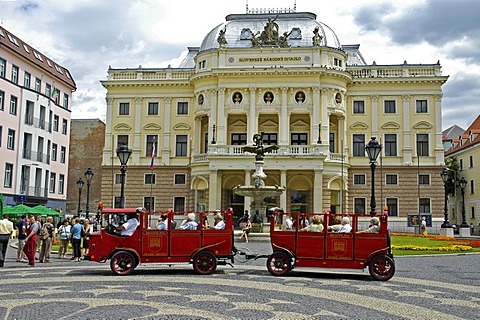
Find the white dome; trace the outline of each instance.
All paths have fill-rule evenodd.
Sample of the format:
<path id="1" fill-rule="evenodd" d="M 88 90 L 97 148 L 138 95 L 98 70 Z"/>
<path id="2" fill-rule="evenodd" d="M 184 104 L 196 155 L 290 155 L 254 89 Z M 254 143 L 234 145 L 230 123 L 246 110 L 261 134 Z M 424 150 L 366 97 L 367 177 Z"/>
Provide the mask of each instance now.
<path id="1" fill-rule="evenodd" d="M 226 48 L 248 48 L 252 47 L 252 35 L 259 36 L 262 32 L 270 19 L 273 20 L 278 27 L 278 32 L 279 36 L 288 34 L 288 47 L 304 47 L 313 46 L 314 29 L 318 28 L 318 33 L 321 37 L 320 46 L 325 46 L 342 49 L 340 42 L 332 29 L 323 23 L 316 21 L 316 14 L 306 12 L 302 13 L 240 14 L 227 15 L 225 23 L 220 24 L 214 28 L 206 35 L 201 44 L 200 51 L 212 49 L 221 48 L 218 39 L 221 31 L 225 31 Z M 261 45 L 265 47 L 269 45 Z"/>

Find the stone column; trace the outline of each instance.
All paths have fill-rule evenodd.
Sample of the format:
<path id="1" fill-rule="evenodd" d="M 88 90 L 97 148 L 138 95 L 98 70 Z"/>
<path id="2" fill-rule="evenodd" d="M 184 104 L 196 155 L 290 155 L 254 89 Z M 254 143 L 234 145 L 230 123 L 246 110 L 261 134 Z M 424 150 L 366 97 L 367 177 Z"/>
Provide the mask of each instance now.
<path id="1" fill-rule="evenodd" d="M 217 117 L 217 135 L 216 139 L 217 141 L 217 145 L 225 145 L 226 143 L 226 131 L 225 106 L 225 89 L 223 88 L 219 88 L 218 91 L 218 96 Z"/>
<path id="2" fill-rule="evenodd" d="M 321 119 L 322 123 L 321 128 L 322 147 L 322 151 L 325 155 L 327 151 L 328 153 L 329 151 L 329 127 L 328 104 L 328 96 L 330 92 L 330 90 L 326 88 L 321 88 Z"/>
<path id="3" fill-rule="evenodd" d="M 208 210 L 211 211 L 215 210 L 220 209 L 217 205 L 219 197 L 218 182 L 218 171 L 216 170 L 210 170 L 209 179 L 209 193 Z"/>
<path id="4" fill-rule="evenodd" d="M 171 119 L 170 121 L 171 115 L 171 98 L 165 98 L 164 101 L 165 108 L 164 113 L 164 132 L 163 136 L 162 157 L 162 164 L 167 165 L 171 164 L 170 163 L 170 141 Z"/>
<path id="5" fill-rule="evenodd" d="M 313 108 L 311 120 L 311 130 L 310 136 L 311 136 L 310 140 L 312 145 L 317 144 L 317 143 L 319 136 L 320 131 L 319 130 L 321 127 L 320 103 L 319 92 L 319 88 L 315 87 L 313 89 Z"/>
<path id="6" fill-rule="evenodd" d="M 412 164 L 412 155 L 411 138 L 410 109 L 410 96 L 406 94 L 403 98 L 403 152 L 402 150 L 403 156 L 403 162 L 408 165 Z"/>
<path id="7" fill-rule="evenodd" d="M 374 95 L 373 97 L 372 95 L 372 102 L 371 123 L 371 136 L 377 137 L 377 141 L 381 141 L 380 140 L 378 136 L 378 118 L 379 108 L 378 103 L 379 97 L 378 95 Z M 366 142 L 367 144 L 369 140 L 370 142 L 370 137 L 366 137 Z"/>
<path id="8" fill-rule="evenodd" d="M 218 135 L 217 133 L 217 129 L 215 129 L 215 138 L 213 135 L 213 126 L 215 125 L 216 128 L 217 116 L 216 107 L 217 103 L 216 94 L 216 90 L 210 90 L 210 101 L 211 109 L 210 107 L 209 127 L 208 137 L 209 139 L 209 143 L 210 145 L 214 137 L 216 142 Z"/>
<path id="9" fill-rule="evenodd" d="M 103 153 L 102 165 L 113 165 L 113 158 L 116 157 L 116 143 L 115 145 L 116 140 L 112 131 L 112 123 L 113 105 L 114 99 L 110 98 L 106 98 L 107 106 L 106 118 L 105 131 L 105 142 L 104 146 Z"/>
<path id="10" fill-rule="evenodd" d="M 313 212 L 319 213 L 323 211 L 322 208 L 323 185 L 323 167 L 322 170 L 314 170 L 314 179 L 313 200 Z"/>
<path id="11" fill-rule="evenodd" d="M 289 145 L 289 126 L 288 107 L 287 109 L 288 103 L 288 98 L 287 96 L 288 90 L 285 86 L 282 89 L 281 113 L 280 117 L 279 130 L 280 135 L 279 144 L 281 146 L 285 146 Z"/>
<path id="12" fill-rule="evenodd" d="M 251 170 L 245 170 L 245 186 L 250 186 L 251 184 Z M 250 210 L 252 198 L 244 196 L 244 206 L 245 210 Z M 251 218 L 252 217 L 252 213 L 250 213 Z"/>
<path id="13" fill-rule="evenodd" d="M 287 211 L 287 187 L 284 192 L 280 194 L 280 207 L 285 211 Z M 280 186 L 282 187 L 287 186 L 287 171 L 285 170 L 281 170 L 280 173 Z"/>
<path id="14" fill-rule="evenodd" d="M 247 140 L 247 144 L 252 144 L 253 142 L 253 136 L 256 132 L 257 134 L 258 120 L 256 114 L 256 88 L 251 86 L 250 91 L 250 103 L 249 116 L 248 123 Z"/>
<path id="15" fill-rule="evenodd" d="M 442 108 L 441 104 L 442 100 L 442 95 L 439 94 L 434 96 L 435 100 L 435 121 L 436 125 L 435 140 L 435 163 L 439 165 L 443 165 L 444 161 L 444 150 L 442 140 Z"/>
<path id="16" fill-rule="evenodd" d="M 140 157 L 144 156 L 144 150 L 142 150 L 141 141 L 141 137 L 142 129 L 141 131 L 142 111 L 142 98 L 135 98 L 135 118 L 133 144 L 131 148 L 132 150 L 132 164 L 140 164 Z"/>

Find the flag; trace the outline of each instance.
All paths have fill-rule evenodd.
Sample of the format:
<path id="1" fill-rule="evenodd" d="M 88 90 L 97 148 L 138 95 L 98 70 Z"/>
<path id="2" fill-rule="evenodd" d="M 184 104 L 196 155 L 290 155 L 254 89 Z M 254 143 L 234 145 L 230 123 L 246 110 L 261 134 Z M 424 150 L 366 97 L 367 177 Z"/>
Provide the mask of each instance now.
<path id="1" fill-rule="evenodd" d="M 52 92 L 52 99 L 54 99 L 56 105 L 57 104 L 58 104 L 59 91 L 59 89 L 54 86 Z"/>
<path id="2" fill-rule="evenodd" d="M 154 169 L 154 165 L 155 149 L 155 143 L 152 144 L 151 155 L 151 162 L 150 167 L 153 172 Z"/>

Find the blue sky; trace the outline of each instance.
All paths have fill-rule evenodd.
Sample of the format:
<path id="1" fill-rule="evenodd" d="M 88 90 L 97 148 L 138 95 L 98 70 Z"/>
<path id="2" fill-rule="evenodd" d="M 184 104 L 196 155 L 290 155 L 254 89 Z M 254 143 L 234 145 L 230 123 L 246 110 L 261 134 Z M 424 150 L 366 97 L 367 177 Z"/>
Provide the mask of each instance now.
<path id="1" fill-rule="evenodd" d="M 75 79 L 78 89 L 73 98 L 72 113 L 73 118 L 104 118 L 106 106 L 105 101 L 105 91 L 99 81 L 106 79 L 108 67 L 118 68 L 155 67 L 177 66 L 189 46 L 199 46 L 205 35 L 214 27 L 224 21 L 226 14 L 245 13 L 246 1 L 228 0 L 178 0 L 174 1 L 160 0 L 40 0 L 0 0 L 0 20 L 5 28 L 40 51 L 70 70 Z M 372 0 L 326 0 L 318 1 L 296 0 L 297 12 L 312 12 L 317 14 L 317 20 L 329 25 L 336 33 L 342 44 L 360 44 L 360 49 L 367 63 L 388 64 L 417 63 L 430 64 L 440 61 L 444 75 L 449 75 L 449 79 L 443 88 L 443 129 L 456 124 L 466 129 L 480 113 L 480 23 L 480 0 L 412 0 L 394 1 Z M 274 0 L 249 0 L 249 8 L 293 8 L 294 1 Z"/>

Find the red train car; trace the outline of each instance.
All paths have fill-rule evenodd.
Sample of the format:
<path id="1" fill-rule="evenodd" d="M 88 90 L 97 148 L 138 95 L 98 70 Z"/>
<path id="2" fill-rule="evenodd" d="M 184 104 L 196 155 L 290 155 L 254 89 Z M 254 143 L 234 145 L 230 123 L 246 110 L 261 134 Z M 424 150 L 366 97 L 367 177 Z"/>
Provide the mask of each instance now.
<path id="1" fill-rule="evenodd" d="M 363 269 L 367 267 L 371 276 L 377 280 L 388 280 L 394 275 L 395 265 L 390 244 L 390 235 L 388 229 L 388 215 L 383 215 L 376 216 L 379 222 L 378 233 L 358 233 L 358 224 L 361 219 L 367 224 L 372 216 L 348 215 L 335 215 L 327 213 L 319 214 L 322 219 L 321 225 L 323 230 L 319 232 L 310 232 L 302 230 L 314 214 L 302 214 L 298 213 L 288 214 L 279 212 L 271 216 L 270 234 L 273 253 L 267 258 L 267 267 L 270 273 L 277 276 L 283 275 L 296 267 L 336 268 L 357 269 Z M 347 232 L 335 232 L 334 221 L 336 216 L 346 217 L 350 222 L 351 231 Z"/>
<path id="2" fill-rule="evenodd" d="M 89 243 L 89 260 L 103 263 L 110 260 L 110 266 L 113 273 L 117 275 L 126 275 L 131 273 L 139 264 L 160 263 L 171 265 L 177 263 L 191 263 L 195 271 L 200 274 L 212 274 L 216 269 L 217 265 L 225 265 L 232 261 L 234 254 L 232 221 L 233 217 L 230 211 L 221 212 L 225 226 L 222 230 L 204 228 L 204 217 L 213 226 L 213 218 L 218 212 L 205 213 L 201 212 L 194 213 L 199 227 L 194 230 L 180 230 L 179 226 L 186 214 L 180 214 L 172 212 L 144 212 L 129 208 L 103 209 L 101 213 L 102 227 L 99 231 L 91 233 Z M 136 215 L 139 223 L 132 235 L 123 236 L 118 232 L 119 226 L 126 222 L 129 215 Z M 159 218 L 166 215 L 166 230 L 160 230 L 157 226 Z"/>

